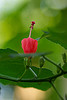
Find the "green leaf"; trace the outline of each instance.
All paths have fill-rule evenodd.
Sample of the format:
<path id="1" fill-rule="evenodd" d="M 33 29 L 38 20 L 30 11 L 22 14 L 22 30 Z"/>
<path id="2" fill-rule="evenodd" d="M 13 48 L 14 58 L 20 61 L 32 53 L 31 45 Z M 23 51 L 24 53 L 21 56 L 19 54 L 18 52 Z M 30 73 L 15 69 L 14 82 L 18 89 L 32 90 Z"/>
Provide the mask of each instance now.
<path id="1" fill-rule="evenodd" d="M 67 71 L 67 61 L 65 64 L 64 62 L 63 69 L 65 71 Z M 67 74 L 66 74 L 62 76 L 66 77 L 64 78 L 67 78 Z"/>
<path id="2" fill-rule="evenodd" d="M 48 37 L 50 35 L 48 33 L 50 32 L 42 31 L 45 33 L 40 36 L 42 37 L 36 38 L 37 41 L 43 38 L 44 37 Z"/>
<path id="3" fill-rule="evenodd" d="M 67 48 L 67 31 L 62 32 L 64 31 L 61 32 L 57 32 L 53 29 L 48 28 L 50 29 L 48 29 L 49 33 L 49 37 L 46 38 L 54 42 L 59 44 L 65 48 L 66 50 Z"/>
<path id="4" fill-rule="evenodd" d="M 19 54 L 17 52 L 8 48 L 6 49 L 0 49 L 0 57 L 8 57 L 9 55 L 14 53 L 15 54 Z"/>
<path id="5" fill-rule="evenodd" d="M 50 88 L 51 86 L 52 85 L 48 82 L 23 82 L 21 83 L 17 83 L 17 85 L 24 87 L 32 87 L 42 90 L 46 90 Z M 53 75 L 52 71 L 49 70 L 45 68 L 42 68 L 41 72 L 38 78 L 36 79 L 40 79 L 47 78 L 53 76 Z M 32 72 L 28 69 L 26 73 L 23 77 L 22 79 L 35 79 L 35 77 Z M 39 73 L 39 68 L 33 66 L 30 68 L 32 68 L 34 72 L 38 75 Z"/>
<path id="6" fill-rule="evenodd" d="M 15 51 L 10 49 L 0 49 L 0 76 L 2 76 L 2 75 L 16 78 L 19 78 L 20 75 L 23 74 L 25 69 L 24 60 L 22 57 L 18 57 L 12 58 L 8 55 L 13 54 L 19 54 Z M 0 80 L 0 82 L 4 83 L 7 84 L 8 83 L 8 80 L 7 83 L 6 83 L 5 79 L 4 81 Z"/>
<path id="7" fill-rule="evenodd" d="M 0 82 L 4 84 L 10 84 L 17 85 L 23 87 L 32 87 L 42 90 L 46 90 L 50 88 L 51 86 L 52 85 L 48 82 L 22 82 L 18 81 L 20 82 L 14 82 L 17 80 L 23 75 L 22 79 L 20 80 L 30 80 L 35 79 L 33 80 L 37 79 L 35 80 L 39 79 L 48 78 L 52 76 L 53 76 L 53 75 L 52 71 L 49 70 L 45 68 L 42 68 L 40 75 L 39 73 L 39 69 L 41 69 L 33 66 L 31 68 L 38 76 L 39 74 L 38 78 L 35 77 L 33 73 L 32 73 L 30 69 L 27 69 L 25 73 L 26 74 L 23 74 L 25 70 L 24 61 L 23 57 L 22 56 L 18 56 L 12 57 L 9 55 L 15 54 L 19 55 L 17 52 L 10 49 L 0 49 Z M 1 79 L 2 78 L 4 79 Z"/>

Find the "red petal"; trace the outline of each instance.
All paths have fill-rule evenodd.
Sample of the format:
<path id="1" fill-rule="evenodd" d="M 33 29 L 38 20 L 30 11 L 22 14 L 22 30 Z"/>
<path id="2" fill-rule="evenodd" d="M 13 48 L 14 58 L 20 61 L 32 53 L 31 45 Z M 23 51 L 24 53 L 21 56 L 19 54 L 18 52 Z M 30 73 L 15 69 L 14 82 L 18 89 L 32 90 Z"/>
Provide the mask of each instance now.
<path id="1" fill-rule="evenodd" d="M 21 41 L 23 50 L 24 50 L 24 53 L 35 53 L 36 52 L 38 43 L 37 40 L 30 38 L 26 38 Z"/>

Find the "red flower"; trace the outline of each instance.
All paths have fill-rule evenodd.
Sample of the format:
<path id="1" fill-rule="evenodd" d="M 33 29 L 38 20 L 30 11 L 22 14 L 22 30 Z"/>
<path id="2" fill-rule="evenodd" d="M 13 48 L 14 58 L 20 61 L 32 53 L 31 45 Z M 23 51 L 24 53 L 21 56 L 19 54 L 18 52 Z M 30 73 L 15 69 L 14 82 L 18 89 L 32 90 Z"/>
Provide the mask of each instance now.
<path id="1" fill-rule="evenodd" d="M 23 50 L 24 50 L 24 53 L 35 53 L 36 52 L 38 43 L 37 40 L 33 39 L 29 37 L 27 38 L 26 38 L 21 41 Z"/>
<path id="2" fill-rule="evenodd" d="M 33 25 L 36 23 L 34 21 L 30 22 L 32 23 L 30 29 L 31 27 L 30 33 L 28 38 L 25 38 L 21 41 L 22 45 L 22 46 L 24 53 L 35 53 L 37 49 L 38 44 L 37 40 L 36 40 L 32 38 L 30 38 L 32 29 L 33 29 Z"/>

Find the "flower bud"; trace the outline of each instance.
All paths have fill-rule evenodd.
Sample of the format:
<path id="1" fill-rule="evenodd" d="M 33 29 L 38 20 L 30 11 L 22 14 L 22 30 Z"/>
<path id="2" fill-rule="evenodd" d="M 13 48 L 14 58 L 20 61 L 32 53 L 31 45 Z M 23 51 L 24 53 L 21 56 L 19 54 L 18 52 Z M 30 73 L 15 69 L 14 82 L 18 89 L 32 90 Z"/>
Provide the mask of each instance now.
<path id="1" fill-rule="evenodd" d="M 66 64 L 66 57 L 67 59 L 66 54 L 65 52 L 62 56 L 64 64 L 65 62 Z"/>
<path id="2" fill-rule="evenodd" d="M 43 67 L 45 60 L 43 57 L 40 57 L 39 63 L 41 68 L 42 67 Z"/>

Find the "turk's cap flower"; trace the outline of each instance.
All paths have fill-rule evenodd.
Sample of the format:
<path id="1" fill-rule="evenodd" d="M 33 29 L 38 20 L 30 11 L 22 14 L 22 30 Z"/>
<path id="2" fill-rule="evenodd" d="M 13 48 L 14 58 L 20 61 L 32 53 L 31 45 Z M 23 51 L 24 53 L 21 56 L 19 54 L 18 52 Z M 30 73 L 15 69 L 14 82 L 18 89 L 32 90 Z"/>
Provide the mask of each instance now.
<path id="1" fill-rule="evenodd" d="M 33 39 L 29 37 L 27 38 L 25 38 L 21 41 L 22 45 L 22 46 L 24 53 L 35 53 L 36 52 L 38 43 L 37 40 Z"/>
<path id="2" fill-rule="evenodd" d="M 38 43 L 37 40 L 34 39 L 29 36 L 31 36 L 31 32 L 33 28 L 33 25 L 36 23 L 34 21 L 30 22 L 32 23 L 30 27 L 31 28 L 30 33 L 28 38 L 24 38 L 21 42 L 24 53 L 35 53 L 37 50 Z"/>

